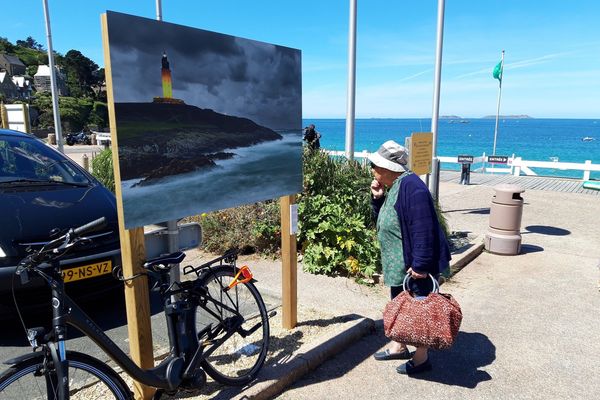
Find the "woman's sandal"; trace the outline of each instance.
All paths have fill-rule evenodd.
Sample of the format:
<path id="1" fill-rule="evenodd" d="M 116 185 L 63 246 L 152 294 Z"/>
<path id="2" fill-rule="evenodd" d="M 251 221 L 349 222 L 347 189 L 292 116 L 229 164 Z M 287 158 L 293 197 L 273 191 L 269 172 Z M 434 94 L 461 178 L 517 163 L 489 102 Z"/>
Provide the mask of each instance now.
<path id="1" fill-rule="evenodd" d="M 389 349 L 379 352 L 375 353 L 374 356 L 375 360 L 381 361 L 394 360 L 410 359 L 412 356 L 411 352 L 407 349 L 404 350 L 400 352 L 394 353 L 390 353 Z"/>
<path id="2" fill-rule="evenodd" d="M 433 368 L 428 358 L 426 361 L 422 363 L 417 365 L 411 360 L 397 367 L 396 370 L 399 374 L 410 375 L 418 374 L 419 373 L 429 371 Z"/>

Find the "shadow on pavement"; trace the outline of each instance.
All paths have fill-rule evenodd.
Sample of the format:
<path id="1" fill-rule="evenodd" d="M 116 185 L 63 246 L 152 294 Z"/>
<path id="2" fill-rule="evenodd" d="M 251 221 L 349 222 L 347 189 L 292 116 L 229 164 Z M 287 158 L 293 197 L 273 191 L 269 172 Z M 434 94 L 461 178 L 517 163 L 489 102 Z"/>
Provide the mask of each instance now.
<path id="1" fill-rule="evenodd" d="M 521 254 L 525 254 L 532 253 L 540 252 L 544 251 L 544 248 L 536 245 L 526 244 L 525 244 L 521 246 Z"/>
<path id="2" fill-rule="evenodd" d="M 298 351 L 305 342 L 304 333 L 300 331 L 294 331 L 282 337 L 271 336 L 270 340 L 268 356 L 262 369 L 253 385 L 272 378 L 273 374 L 298 355 Z M 219 400 L 232 399 L 241 393 L 245 388 L 228 387 L 213 381 L 209 380 L 204 387 L 196 391 L 190 392 L 189 396 L 193 397 L 202 395 L 207 396 L 214 400 Z M 325 327 L 337 323 L 350 321 L 360 318 L 360 316 L 353 314 L 324 319 L 315 319 L 298 323 L 297 327 Z M 183 398 L 182 394 L 178 394 L 176 398 Z M 169 399 L 172 397 L 166 396 L 165 398 Z"/>
<path id="3" fill-rule="evenodd" d="M 433 371 L 413 376 L 414 378 L 423 380 L 432 381 L 444 384 L 474 389 L 479 383 L 493 379 L 487 372 L 478 369 L 492 363 L 496 357 L 495 351 L 496 349 L 492 342 L 484 335 L 480 333 L 475 333 L 459 332 L 458 336 L 452 348 L 444 351 L 430 351 L 429 356 L 433 366 Z"/>
<path id="4" fill-rule="evenodd" d="M 477 333 L 460 332 L 452 348 L 444 351 L 438 351 L 430 350 L 429 356 L 433 366 L 433 371 L 419 375 L 415 375 L 413 379 L 419 379 L 468 388 L 474 388 L 481 382 L 488 381 L 493 378 L 485 371 L 479 369 L 492 363 L 496 359 L 495 347 L 485 335 Z M 348 351 L 343 352 L 329 360 L 294 384 L 292 388 L 298 388 L 336 379 L 343 376 L 370 357 L 390 341 L 383 335 L 382 320 L 376 321 L 377 329 L 377 334 L 365 336 Z"/>
<path id="5" fill-rule="evenodd" d="M 459 212 L 463 212 L 465 214 L 482 214 L 482 215 L 486 214 L 490 214 L 490 207 L 482 207 L 484 208 L 466 209 L 445 210 L 444 209 L 443 213 Z"/>
<path id="6" fill-rule="evenodd" d="M 124 294 L 123 289 L 119 288 L 99 295 L 97 299 L 93 300 L 80 301 L 74 300 L 81 309 L 98 325 L 105 331 L 115 328 L 127 325 Z M 3 323 L 13 328 L 9 329 L 4 329 L 0 330 L 0 346 L 28 346 L 26 335 L 21 322 L 13 308 L 10 318 L 7 316 Z M 39 327 L 44 327 L 48 330 L 51 324 L 51 311 L 48 303 L 48 307 L 41 307 L 31 308 L 27 307 L 21 311 L 25 324 L 26 328 Z M 162 312 L 162 305 L 159 293 L 150 292 L 150 306 L 152 315 Z M 74 339 L 84 336 L 76 328 L 68 327 L 68 339 Z"/>
<path id="7" fill-rule="evenodd" d="M 312 371 L 294 383 L 290 388 L 298 388 L 337 379 L 345 375 L 371 357 L 389 341 L 383 334 L 383 324 L 382 320 L 375 321 L 376 331 L 371 334 L 364 336 L 350 347 L 329 359 Z"/>
<path id="8" fill-rule="evenodd" d="M 569 235 L 572 233 L 568 230 L 552 226 L 536 225 L 531 225 L 524 228 L 528 233 L 535 233 L 553 236 L 564 236 Z"/>

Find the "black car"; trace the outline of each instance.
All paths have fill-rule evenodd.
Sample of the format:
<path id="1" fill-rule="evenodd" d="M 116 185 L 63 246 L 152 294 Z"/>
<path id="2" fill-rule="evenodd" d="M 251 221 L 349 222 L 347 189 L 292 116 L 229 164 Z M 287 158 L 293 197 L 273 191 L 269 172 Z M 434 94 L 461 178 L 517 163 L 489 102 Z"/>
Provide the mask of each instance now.
<path id="1" fill-rule="evenodd" d="M 29 135 L 16 131 L 0 129 L 0 312 L 12 306 L 11 288 L 16 265 L 26 255 L 29 248 L 38 248 L 50 239 L 51 233 L 56 237 L 71 227 L 76 227 L 103 216 L 108 220 L 107 226 L 100 231 L 93 233 L 91 245 L 74 249 L 60 263 L 68 292 L 76 296 L 93 295 L 119 285 L 110 272 L 120 263 L 120 247 L 115 196 L 79 165 L 41 141 Z M 47 296 L 44 282 L 39 278 L 33 279 L 24 286 L 18 278 L 13 281 L 20 299 L 31 301 L 43 301 L 39 296 Z"/>

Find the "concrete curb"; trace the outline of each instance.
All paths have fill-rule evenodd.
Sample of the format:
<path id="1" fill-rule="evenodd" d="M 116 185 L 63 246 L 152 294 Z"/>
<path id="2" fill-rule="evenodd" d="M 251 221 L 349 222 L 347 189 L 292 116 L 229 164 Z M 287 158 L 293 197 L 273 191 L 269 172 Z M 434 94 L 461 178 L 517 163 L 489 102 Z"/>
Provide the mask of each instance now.
<path id="1" fill-rule="evenodd" d="M 450 268 L 453 274 L 457 272 L 468 264 L 481 254 L 484 248 L 483 236 L 477 236 L 472 242 L 472 246 L 462 253 L 458 254 L 453 254 L 452 259 L 450 264 Z"/>
<path id="2" fill-rule="evenodd" d="M 361 318 L 347 323 L 351 326 L 333 332 L 321 342 L 304 349 L 288 362 L 284 364 L 280 364 L 264 370 L 262 380 L 245 390 L 236 399 L 241 400 L 256 400 L 269 399 L 280 393 L 304 375 L 317 367 L 325 361 L 345 349 L 354 342 L 375 330 L 375 324 L 373 320 L 368 318 Z"/>

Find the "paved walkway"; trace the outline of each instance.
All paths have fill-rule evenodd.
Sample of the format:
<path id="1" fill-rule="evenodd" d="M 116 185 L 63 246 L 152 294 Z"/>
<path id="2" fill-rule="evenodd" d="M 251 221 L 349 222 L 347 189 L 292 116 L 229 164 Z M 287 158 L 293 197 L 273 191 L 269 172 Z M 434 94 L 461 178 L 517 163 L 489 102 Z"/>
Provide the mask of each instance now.
<path id="1" fill-rule="evenodd" d="M 552 177 L 530 176 L 514 176 L 509 174 L 473 173 L 470 174 L 470 183 L 474 185 L 479 185 L 494 186 L 500 184 L 515 184 L 525 189 L 531 189 L 547 191 L 569 192 L 586 194 L 594 196 L 600 196 L 600 191 L 596 190 L 583 188 L 581 179 Z M 440 171 L 440 181 L 460 183 L 460 172 L 454 171 Z"/>
<path id="2" fill-rule="evenodd" d="M 376 331 L 351 344 L 343 339 L 356 339 L 346 332 L 325 341 L 321 347 L 300 350 L 301 354 L 278 366 L 279 379 L 289 382 L 298 379 L 299 363 L 315 369 L 278 396 L 283 399 L 385 399 L 408 398 L 431 399 L 600 399 L 600 339 L 599 320 L 600 200 L 588 194 L 559 191 L 539 184 L 541 178 L 520 177 L 538 181 L 538 186 L 523 185 L 526 189 L 522 226 L 523 250 L 519 256 L 502 256 L 483 253 L 442 286 L 442 290 L 453 294 L 462 307 L 464 317 L 459 336 L 453 348 L 447 351 L 430 351 L 435 370 L 413 378 L 398 375 L 394 369 L 400 362 L 375 362 L 371 355 L 388 345 L 381 328 L 381 311 L 387 301 L 387 291 L 383 288 L 370 289 L 346 279 L 311 275 L 298 271 L 298 301 L 302 304 L 321 308 L 337 314 L 357 318 L 361 316 L 375 321 Z M 452 229 L 482 236 L 487 229 L 493 188 L 504 176 L 467 186 L 444 181 L 443 173 L 439 191 L 442 207 Z M 280 263 L 265 261 L 252 266 L 261 292 L 277 296 L 281 291 Z M 265 398 L 269 392 L 260 383 L 242 392 L 248 398 Z M 322 364 L 323 358 L 337 348 L 337 355 Z M 232 398 L 225 390 L 213 398 Z"/>
<path id="3" fill-rule="evenodd" d="M 376 362 L 371 355 L 388 345 L 381 329 L 381 311 L 387 300 L 387 293 L 383 288 L 373 291 L 343 279 L 299 274 L 298 293 L 299 303 L 319 305 L 342 315 L 357 314 L 373 318 L 378 328 L 375 334 L 367 335 L 298 381 L 279 396 L 283 399 L 393 399 L 397 398 L 446 399 L 569 399 L 600 398 L 600 335 L 598 318 L 600 309 L 599 274 L 600 201 L 582 194 L 528 190 L 523 195 L 525 202 L 522 227 L 523 253 L 517 256 L 502 256 L 483 253 L 442 287 L 443 291 L 452 293 L 461 304 L 464 316 L 459 337 L 451 351 L 430 351 L 435 370 L 413 378 L 399 375 L 394 371 L 399 362 Z M 483 185 L 464 186 L 443 181 L 440 188 L 440 199 L 452 229 L 484 234 L 487 228 L 492 187 Z M 280 287 L 279 270 L 256 271 L 265 290 L 278 291 Z M 247 390 L 248 397 L 262 398 L 261 391 Z"/>

